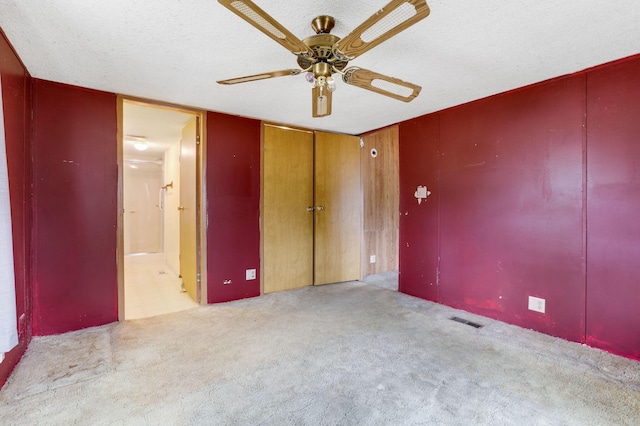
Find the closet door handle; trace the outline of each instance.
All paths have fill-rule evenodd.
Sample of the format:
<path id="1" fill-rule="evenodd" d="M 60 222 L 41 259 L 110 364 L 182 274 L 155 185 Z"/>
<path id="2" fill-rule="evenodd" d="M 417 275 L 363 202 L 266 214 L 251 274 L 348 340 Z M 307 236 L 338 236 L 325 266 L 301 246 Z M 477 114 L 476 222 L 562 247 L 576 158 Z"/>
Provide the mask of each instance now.
<path id="1" fill-rule="evenodd" d="M 313 212 L 315 209 L 315 207 L 311 206 L 312 207 L 307 207 L 306 211 L 307 210 L 309 212 Z"/>
<path id="2" fill-rule="evenodd" d="M 320 205 L 316 207 L 316 211 L 321 211 L 325 209 L 325 207 L 321 205 Z"/>
<path id="3" fill-rule="evenodd" d="M 184 211 L 185 209 L 185 207 L 181 206 L 180 206 L 176 208 L 180 211 Z"/>

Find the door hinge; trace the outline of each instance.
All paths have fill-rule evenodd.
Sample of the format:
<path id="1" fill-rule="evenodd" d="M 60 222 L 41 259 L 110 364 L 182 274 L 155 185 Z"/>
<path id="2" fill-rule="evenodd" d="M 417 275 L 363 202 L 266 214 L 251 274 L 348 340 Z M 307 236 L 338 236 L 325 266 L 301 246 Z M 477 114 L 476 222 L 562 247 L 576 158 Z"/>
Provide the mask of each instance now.
<path id="1" fill-rule="evenodd" d="M 199 271 L 196 275 L 196 281 L 198 284 L 201 283 L 201 274 Z"/>
<path id="2" fill-rule="evenodd" d="M 360 147 L 363 148 L 364 148 L 365 144 L 364 145 L 364 140 L 361 136 L 360 141 Z"/>

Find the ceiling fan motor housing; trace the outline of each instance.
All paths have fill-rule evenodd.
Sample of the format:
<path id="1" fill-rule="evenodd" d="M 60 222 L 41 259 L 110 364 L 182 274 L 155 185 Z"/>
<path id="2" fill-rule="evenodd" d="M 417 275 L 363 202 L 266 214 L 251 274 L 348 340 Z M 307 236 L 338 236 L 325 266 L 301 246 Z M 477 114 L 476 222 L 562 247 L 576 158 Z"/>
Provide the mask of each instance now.
<path id="1" fill-rule="evenodd" d="M 312 56 L 298 56 L 297 62 L 304 71 L 315 64 L 322 63 L 330 64 L 329 69 L 331 72 L 331 64 L 336 69 L 341 71 L 347 66 L 348 61 L 339 60 L 334 54 L 332 48 L 341 38 L 328 33 L 334 27 L 335 19 L 326 15 L 316 17 L 311 24 L 316 34 L 302 40 L 303 43 L 308 46 L 312 52 Z M 315 77 L 321 76 L 325 74 L 315 74 L 317 68 L 314 66 L 313 70 Z"/>

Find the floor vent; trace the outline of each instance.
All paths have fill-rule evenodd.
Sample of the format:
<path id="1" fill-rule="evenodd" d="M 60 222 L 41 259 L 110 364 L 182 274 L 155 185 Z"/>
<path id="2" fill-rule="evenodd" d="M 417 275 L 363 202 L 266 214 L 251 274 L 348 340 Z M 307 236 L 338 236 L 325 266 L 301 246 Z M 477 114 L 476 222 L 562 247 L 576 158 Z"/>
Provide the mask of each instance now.
<path id="1" fill-rule="evenodd" d="M 467 320 L 466 319 L 455 316 L 454 316 L 450 318 L 450 319 L 457 322 L 471 326 L 475 328 L 479 328 L 483 327 L 483 325 Z"/>

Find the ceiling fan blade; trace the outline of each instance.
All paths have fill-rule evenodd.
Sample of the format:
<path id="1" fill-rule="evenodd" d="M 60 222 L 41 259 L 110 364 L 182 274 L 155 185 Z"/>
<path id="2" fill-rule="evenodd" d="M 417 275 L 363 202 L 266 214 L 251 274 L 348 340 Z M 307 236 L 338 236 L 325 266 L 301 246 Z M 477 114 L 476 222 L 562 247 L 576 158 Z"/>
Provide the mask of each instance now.
<path id="1" fill-rule="evenodd" d="M 233 12 L 296 55 L 301 56 L 308 56 L 311 52 L 309 48 L 299 39 L 259 7 L 249 0 L 218 0 L 218 2 Z"/>
<path id="2" fill-rule="evenodd" d="M 355 67 L 350 67 L 344 71 L 343 80 L 346 83 L 406 102 L 409 102 L 418 96 L 421 90 L 421 87 L 411 83 L 406 82 L 396 78 L 387 76 L 368 70 Z"/>
<path id="3" fill-rule="evenodd" d="M 341 60 L 351 60 L 390 38 L 429 15 L 430 10 L 425 0 L 393 0 L 385 6 L 346 36 L 337 42 L 333 47 L 334 54 Z"/>
<path id="4" fill-rule="evenodd" d="M 317 86 L 312 88 L 312 117 L 322 117 L 327 116 L 331 114 L 332 106 L 332 93 L 325 87 Z"/>
<path id="5" fill-rule="evenodd" d="M 247 76 L 240 77 L 229 79 L 217 81 L 218 84 L 223 84 L 227 85 L 247 82 L 260 80 L 272 78 L 276 77 L 298 75 L 303 71 L 298 69 L 286 69 L 288 70 L 283 70 L 264 73 Z"/>

